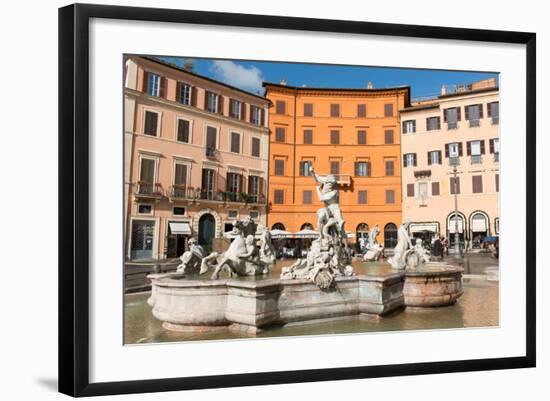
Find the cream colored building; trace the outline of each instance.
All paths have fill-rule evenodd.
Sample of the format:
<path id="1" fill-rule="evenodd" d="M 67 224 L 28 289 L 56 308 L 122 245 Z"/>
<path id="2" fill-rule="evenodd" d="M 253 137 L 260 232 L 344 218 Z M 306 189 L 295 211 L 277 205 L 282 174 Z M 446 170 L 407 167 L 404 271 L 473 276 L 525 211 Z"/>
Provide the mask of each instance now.
<path id="1" fill-rule="evenodd" d="M 400 111 L 401 131 L 403 218 L 411 220 L 410 231 L 413 236 L 429 239 L 436 233 L 448 238 L 452 247 L 454 243 L 455 224 L 454 215 L 455 207 L 453 162 L 457 162 L 457 192 L 458 228 L 461 242 L 469 249 L 478 249 L 486 236 L 499 236 L 499 92 L 495 78 L 470 84 L 442 88 L 441 95 L 434 99 L 415 103 Z"/>
<path id="2" fill-rule="evenodd" d="M 124 116 L 125 122 L 125 242 L 127 259 L 162 259 L 180 256 L 186 248 L 189 237 L 198 238 L 200 244 L 209 248 L 215 238 L 221 238 L 224 232 L 230 230 L 233 220 L 250 216 L 259 223 L 266 224 L 268 163 L 269 151 L 268 109 L 270 102 L 266 99 L 155 59 L 132 56 L 125 60 Z"/>

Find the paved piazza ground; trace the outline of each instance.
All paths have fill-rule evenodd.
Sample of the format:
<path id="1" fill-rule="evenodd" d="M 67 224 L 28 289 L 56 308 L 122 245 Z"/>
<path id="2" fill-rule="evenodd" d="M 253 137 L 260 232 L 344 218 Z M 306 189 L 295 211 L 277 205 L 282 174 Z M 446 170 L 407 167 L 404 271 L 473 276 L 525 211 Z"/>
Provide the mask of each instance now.
<path id="1" fill-rule="evenodd" d="M 271 328 L 255 336 L 258 337 L 267 337 L 338 334 L 406 330 L 439 329 L 499 326 L 499 289 L 497 260 L 487 255 L 470 255 L 465 266 L 465 276 L 463 280 L 464 294 L 455 305 L 438 308 L 407 308 L 392 313 L 381 318 L 369 318 L 361 315 L 322 323 L 308 323 L 297 326 Z M 162 327 L 161 322 L 155 319 L 147 302 L 150 292 L 125 294 L 125 344 L 145 343 L 245 338 L 250 336 L 227 329 L 210 333 L 184 333 L 167 331 Z M 357 274 L 363 274 L 370 270 L 385 269 L 385 266 L 368 264 L 357 261 L 353 263 Z M 277 271 L 285 265 L 292 264 L 292 260 L 278 261 Z M 446 261 L 454 262 L 450 256 Z"/>

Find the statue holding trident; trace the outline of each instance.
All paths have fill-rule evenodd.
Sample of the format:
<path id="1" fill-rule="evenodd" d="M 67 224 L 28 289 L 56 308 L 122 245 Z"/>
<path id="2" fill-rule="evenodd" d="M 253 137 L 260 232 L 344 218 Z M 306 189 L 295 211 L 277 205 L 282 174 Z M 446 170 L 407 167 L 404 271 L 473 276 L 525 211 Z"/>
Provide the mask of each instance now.
<path id="1" fill-rule="evenodd" d="M 334 238 L 330 233 L 330 229 L 334 227 L 337 235 L 347 248 L 346 236 L 344 225 L 345 222 L 340 208 L 336 177 L 334 175 L 318 176 L 312 165 L 310 165 L 308 170 L 318 184 L 316 188 L 319 199 L 324 203 L 324 208 L 317 210 L 317 222 L 319 233 L 321 237 L 330 240 Z"/>

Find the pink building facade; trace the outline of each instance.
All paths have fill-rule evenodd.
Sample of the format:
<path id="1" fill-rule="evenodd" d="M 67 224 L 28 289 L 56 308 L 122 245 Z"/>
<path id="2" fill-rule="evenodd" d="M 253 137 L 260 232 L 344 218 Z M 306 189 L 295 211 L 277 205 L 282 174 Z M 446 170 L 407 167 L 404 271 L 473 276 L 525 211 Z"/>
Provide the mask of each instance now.
<path id="1" fill-rule="evenodd" d="M 403 218 L 411 221 L 410 230 L 412 235 L 429 240 L 436 234 L 447 237 L 452 248 L 455 240 L 455 190 L 456 194 L 459 238 L 466 250 L 473 250 L 482 247 L 484 238 L 498 236 L 500 230 L 499 207 L 499 187 L 500 183 L 499 168 L 500 151 L 499 140 L 499 93 L 496 80 L 490 79 L 471 84 L 458 86 L 451 89 L 443 87 L 441 96 L 431 100 L 417 103 L 400 111 L 401 131 Z M 456 182 L 453 171 L 453 163 L 458 163 Z"/>
<path id="2" fill-rule="evenodd" d="M 269 145 L 268 115 L 269 101 L 264 98 L 238 89 L 155 59 L 132 56 L 125 60 L 124 114 L 125 118 L 125 233 L 126 259 L 131 260 L 163 259 L 180 256 L 187 247 L 188 238 L 195 237 L 205 247 L 210 248 L 215 238 L 221 238 L 225 231 L 229 231 L 233 220 L 249 216 L 258 223 L 265 224 Z"/>

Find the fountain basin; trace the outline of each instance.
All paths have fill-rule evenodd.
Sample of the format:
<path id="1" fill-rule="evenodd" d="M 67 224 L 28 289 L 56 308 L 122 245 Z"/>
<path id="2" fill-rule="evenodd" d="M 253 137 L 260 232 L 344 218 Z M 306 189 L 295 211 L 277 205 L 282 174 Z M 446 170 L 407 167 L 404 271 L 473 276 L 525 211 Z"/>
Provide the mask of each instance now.
<path id="1" fill-rule="evenodd" d="M 430 263 L 417 270 L 407 270 L 405 273 L 405 279 L 403 291 L 406 306 L 421 307 L 431 307 L 452 305 L 463 294 L 462 279 L 463 269 L 459 267 L 441 264 Z"/>
<path id="2" fill-rule="evenodd" d="M 176 273 L 154 274 L 148 276 L 152 283 L 152 292 L 148 302 L 155 317 L 162 322 L 165 329 L 176 331 L 196 331 L 215 330 L 225 326 L 246 332 L 255 333 L 269 326 L 295 324 L 360 314 L 383 315 L 404 305 L 403 287 L 405 280 L 405 272 L 385 272 L 373 275 L 361 275 L 349 277 L 336 277 L 333 287 L 323 290 L 307 279 L 262 279 L 251 281 L 232 279 L 208 280 L 187 279 Z"/>

